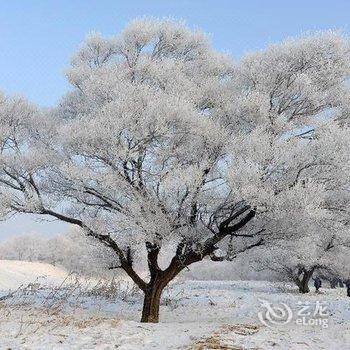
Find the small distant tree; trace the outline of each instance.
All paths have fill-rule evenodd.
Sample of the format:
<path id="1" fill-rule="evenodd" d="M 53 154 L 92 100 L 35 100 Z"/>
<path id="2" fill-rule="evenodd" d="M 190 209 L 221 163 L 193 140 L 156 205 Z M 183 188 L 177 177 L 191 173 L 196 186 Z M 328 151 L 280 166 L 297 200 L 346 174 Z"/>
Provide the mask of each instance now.
<path id="1" fill-rule="evenodd" d="M 108 269 L 115 265 L 115 254 L 110 249 L 106 249 L 96 240 L 92 237 L 88 237 L 82 234 L 81 230 L 75 228 L 70 230 L 67 232 L 49 238 L 46 243 L 46 248 L 45 261 L 57 265 L 64 267 L 68 271 L 87 276 L 107 276 L 113 273 Z"/>
<path id="2" fill-rule="evenodd" d="M 253 263 L 259 270 L 272 271 L 283 280 L 292 281 L 298 288 L 300 293 L 306 293 L 310 292 L 309 283 L 313 276 L 323 277 L 327 275 L 336 276 L 336 271 L 340 262 L 348 256 L 349 252 L 345 247 L 344 242 L 340 238 L 335 236 L 318 235 L 316 236 L 306 236 L 297 240 L 283 241 L 276 241 L 273 247 L 267 251 L 263 248 L 255 252 L 255 263 Z"/>
<path id="3" fill-rule="evenodd" d="M 34 261 L 44 260 L 44 256 L 43 253 L 45 249 L 46 243 L 46 239 L 40 234 L 34 233 L 28 234 L 16 235 L 7 239 L 0 244 L 0 259 L 11 260 Z"/>
<path id="4" fill-rule="evenodd" d="M 106 39 L 97 34 L 91 35 L 74 57 L 67 75 L 73 89 L 49 115 L 32 107 L 20 99 L 4 98 L 1 102 L 1 173 L 0 177 L 3 214 L 32 213 L 48 216 L 76 225 L 115 254 L 115 266 L 124 270 L 145 294 L 141 322 L 158 322 L 160 298 L 163 290 L 183 269 L 210 256 L 214 260 L 219 243 L 230 237 L 245 237 L 251 240 L 240 251 L 256 247 L 278 235 L 291 236 L 291 230 L 283 231 L 279 225 L 305 219 L 307 223 L 321 211 L 329 212 L 331 208 L 323 208 L 327 192 L 320 181 L 303 169 L 313 169 L 318 173 L 324 157 L 339 167 L 340 162 L 333 161 L 332 150 L 323 155 L 314 168 L 312 157 L 320 142 L 308 143 L 283 135 L 305 125 L 307 120 L 342 103 L 340 99 L 349 70 L 345 40 L 334 34 L 328 33 L 287 43 L 243 60 L 239 66 L 235 66 L 228 57 L 213 50 L 202 33 L 190 31 L 181 24 L 170 21 L 139 20 L 133 22 L 117 37 Z M 149 276 L 143 276 L 135 270 L 135 262 L 140 256 L 145 258 Z M 163 267 L 159 260 L 162 250 L 173 246 L 172 258 Z M 346 144 L 349 138 L 339 131 L 340 139 Z M 280 218 L 290 211 L 289 222 Z M 324 138 L 322 142 L 333 142 Z M 298 204 L 300 198 L 306 199 Z"/>
<path id="5" fill-rule="evenodd" d="M 35 233 L 16 235 L 0 242 L 0 260 L 15 260 L 35 262 L 33 261 L 44 262 L 63 267 L 68 271 L 84 275 L 110 275 L 111 273 L 108 269 L 115 265 L 115 257 L 110 250 L 107 250 L 92 238 L 84 236 L 77 228 L 61 234 L 53 236 Z"/>

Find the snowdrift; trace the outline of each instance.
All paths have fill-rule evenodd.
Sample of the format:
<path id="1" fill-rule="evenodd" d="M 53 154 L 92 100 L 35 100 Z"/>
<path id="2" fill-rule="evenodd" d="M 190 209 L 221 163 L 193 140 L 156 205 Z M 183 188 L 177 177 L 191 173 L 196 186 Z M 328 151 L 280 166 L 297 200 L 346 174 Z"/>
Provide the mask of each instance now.
<path id="1" fill-rule="evenodd" d="M 48 285 L 57 285 L 63 282 L 63 280 L 67 277 L 68 273 L 63 269 L 46 263 L 6 260 L 0 260 L 0 290 L 13 290 L 18 288 L 22 285 L 26 285 L 37 282 L 38 283 Z"/>

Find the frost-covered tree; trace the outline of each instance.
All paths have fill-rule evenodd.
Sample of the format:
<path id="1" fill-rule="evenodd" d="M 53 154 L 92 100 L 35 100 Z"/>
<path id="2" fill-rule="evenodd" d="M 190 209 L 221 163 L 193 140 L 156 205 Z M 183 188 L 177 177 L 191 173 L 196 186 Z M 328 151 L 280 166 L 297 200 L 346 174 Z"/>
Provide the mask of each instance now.
<path id="1" fill-rule="evenodd" d="M 259 260 L 260 268 L 268 267 L 287 276 L 297 284 L 301 292 L 308 292 L 308 283 L 315 269 L 329 268 L 344 257 L 340 253 L 349 241 L 349 180 L 350 160 L 348 150 L 350 145 L 349 128 L 345 125 L 348 118 L 349 94 L 347 83 L 349 72 L 349 47 L 347 42 L 331 31 L 271 46 L 268 50 L 250 55 L 243 59 L 238 72 L 236 82 L 246 93 L 246 99 L 238 109 L 244 129 L 239 130 L 236 140 L 241 146 L 242 152 L 237 160 L 238 166 L 232 175 L 244 198 L 257 207 L 260 214 L 256 224 L 268 234 L 277 235 L 278 240 L 274 246 L 263 250 Z"/>
<path id="2" fill-rule="evenodd" d="M 249 204 L 237 199 L 227 177 L 228 153 L 226 147 L 232 137 L 221 123 L 223 110 L 220 106 L 222 96 L 233 71 L 233 65 L 227 57 L 214 51 L 203 34 L 190 31 L 182 25 L 168 21 L 154 21 L 143 20 L 133 22 L 117 38 L 105 39 L 94 33 L 75 56 L 67 75 L 74 89 L 62 102 L 54 117 L 49 119 L 43 112 L 37 111 L 20 100 L 5 99 L 1 104 L 2 148 L 1 166 L 2 204 L 4 213 L 34 213 L 50 216 L 81 227 L 87 235 L 94 237 L 116 254 L 116 267 L 122 268 L 145 293 L 142 322 L 158 322 L 160 296 L 163 289 L 184 268 L 214 253 L 217 243 L 229 235 L 240 235 L 239 230 L 255 217 L 255 211 Z M 158 259 L 161 250 L 166 244 L 174 247 L 173 256 L 167 266 L 160 266 Z M 148 280 L 133 268 L 144 250 L 149 270 Z M 254 241 L 250 245 L 259 245 L 262 241 Z"/>
<path id="3" fill-rule="evenodd" d="M 256 203 L 261 207 L 276 207 L 283 216 L 291 212 L 291 207 L 308 209 L 319 208 L 325 197 L 343 198 L 347 189 L 350 163 L 347 148 L 349 144 L 349 129 L 337 121 L 349 119 L 345 111 L 350 102 L 347 81 L 350 71 L 348 42 L 335 34 L 326 32 L 308 37 L 291 40 L 271 47 L 267 50 L 244 58 L 237 71 L 233 92 L 245 95 L 240 104 L 231 105 L 227 115 L 234 116 L 240 121 L 231 124 L 235 127 L 239 126 L 233 145 L 234 149 L 240 145 L 242 151 L 235 159 L 236 166 L 232 168 L 232 180 L 242 192 L 242 197 Z M 310 210 L 305 219 L 311 214 L 315 215 L 316 211 Z M 283 212 L 283 205 L 289 210 Z M 292 219 L 299 216 L 292 214 Z"/>
<path id="4" fill-rule="evenodd" d="M 349 162 L 347 149 L 349 148 L 349 129 L 335 125 L 333 121 L 328 121 L 327 124 L 318 125 L 311 139 L 279 140 L 283 144 L 274 148 L 273 155 L 278 161 L 273 165 L 275 173 L 269 174 L 270 180 L 262 177 L 244 185 L 250 187 L 245 190 L 246 196 L 251 195 L 250 203 L 254 203 L 260 209 L 258 218 L 255 224 L 267 234 L 272 234 L 276 239 L 272 245 L 262 250 L 258 257 L 258 269 L 266 268 L 279 273 L 296 283 L 302 293 L 309 292 L 308 283 L 315 270 L 334 270 L 338 264 L 349 256 L 349 243 L 350 237 L 348 228 L 349 218 Z"/>
<path id="5" fill-rule="evenodd" d="M 331 210 L 325 207 L 329 183 L 344 182 L 342 177 L 333 178 L 333 166 L 346 170 L 348 163 L 345 153 L 343 164 L 333 157 L 331 151 L 318 157 L 317 150 L 333 140 L 323 136 L 312 142 L 290 134 L 321 113 L 337 107 L 343 120 L 345 112 L 342 108 L 344 83 L 348 75 L 348 54 L 345 40 L 331 33 L 289 42 L 244 59 L 240 65 L 234 66 L 229 58 L 213 50 L 202 33 L 190 31 L 181 24 L 170 21 L 137 20 L 131 23 L 119 36 L 108 39 L 92 34 L 75 56 L 67 75 L 73 88 L 50 117 L 19 100 L 4 99 L 0 106 L 2 152 L 0 177 L 3 213 L 8 215 L 19 212 L 45 215 L 76 225 L 115 253 L 116 265 L 127 273 L 145 294 L 142 322 L 158 322 L 161 291 L 186 267 L 209 256 L 216 260 L 215 252 L 219 244 L 231 237 L 243 236 L 254 237 L 239 252 L 262 244 L 261 234 L 265 232 L 265 241 L 282 235 L 288 237 L 306 232 L 313 218 L 328 214 Z M 134 268 L 141 257 L 146 257 L 148 276 L 144 276 Z M 160 260 L 163 250 L 173 248 L 172 258 L 164 265 Z M 302 232 L 283 228 L 300 221 L 304 223 Z M 328 135 L 328 130 L 339 126 L 331 124 L 331 128 L 319 127 L 316 134 Z M 346 144 L 348 138 L 339 127 L 339 140 Z M 328 168 L 330 181 L 322 182 L 320 174 L 326 174 Z M 331 162 L 330 166 L 323 164 L 324 159 Z M 317 167 L 312 166 L 311 160 L 317 161 Z"/>
<path id="6" fill-rule="evenodd" d="M 44 260 L 45 256 L 44 252 L 46 244 L 46 239 L 42 235 L 35 233 L 29 233 L 31 234 L 18 235 L 11 237 L 4 241 L 0 245 L 0 260 L 12 260 L 33 261 L 37 261 Z"/>

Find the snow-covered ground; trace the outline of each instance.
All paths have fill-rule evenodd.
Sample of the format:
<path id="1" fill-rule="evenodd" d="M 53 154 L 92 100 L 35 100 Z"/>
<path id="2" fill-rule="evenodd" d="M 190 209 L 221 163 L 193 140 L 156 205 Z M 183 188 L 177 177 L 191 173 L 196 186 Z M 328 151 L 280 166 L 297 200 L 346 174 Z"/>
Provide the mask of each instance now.
<path id="1" fill-rule="evenodd" d="M 197 281 L 185 280 L 176 282 L 164 292 L 161 310 L 161 322 L 157 324 L 142 324 L 138 322 L 141 313 L 142 297 L 128 281 L 116 280 L 105 288 L 100 288 L 104 282 L 78 279 L 73 275 L 68 276 L 64 270 L 46 264 L 0 261 L 0 317 L 0 349 L 161 349 L 190 349 L 194 350 L 219 349 L 350 349 L 350 300 L 343 289 L 332 290 L 324 288 L 321 294 L 299 295 L 292 286 L 260 281 Z M 108 288 L 112 288 L 115 294 L 113 298 L 108 298 Z M 267 320 L 273 312 L 278 313 L 271 319 L 274 324 Z M 9 290 L 19 289 L 13 295 L 9 294 Z M 266 313 L 267 307 L 272 308 L 270 313 Z M 289 315 L 291 319 L 286 324 Z"/>

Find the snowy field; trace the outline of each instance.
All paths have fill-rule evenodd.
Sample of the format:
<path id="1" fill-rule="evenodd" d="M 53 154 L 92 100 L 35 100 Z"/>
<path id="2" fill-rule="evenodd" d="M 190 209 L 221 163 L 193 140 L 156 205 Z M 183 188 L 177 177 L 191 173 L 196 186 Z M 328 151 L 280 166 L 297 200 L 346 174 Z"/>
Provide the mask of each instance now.
<path id="1" fill-rule="evenodd" d="M 164 291 L 161 309 L 161 324 L 142 324 L 138 322 L 141 312 L 142 296 L 127 280 L 102 281 L 83 279 L 70 275 L 61 269 L 47 264 L 6 261 L 0 261 L 0 349 L 143 349 L 197 349 L 350 349 L 350 300 L 343 289 L 330 290 L 326 288 L 319 294 L 299 295 L 293 287 L 281 284 L 258 281 L 202 281 L 178 280 Z M 274 324 L 270 323 L 261 302 L 270 302 L 277 313 L 276 307 L 285 303 L 289 312 L 283 317 L 276 316 L 273 320 Z M 287 316 L 291 316 L 290 321 L 285 324 Z M 319 305 L 323 305 L 323 309 L 318 311 Z M 303 317 L 301 313 L 311 314 Z"/>

